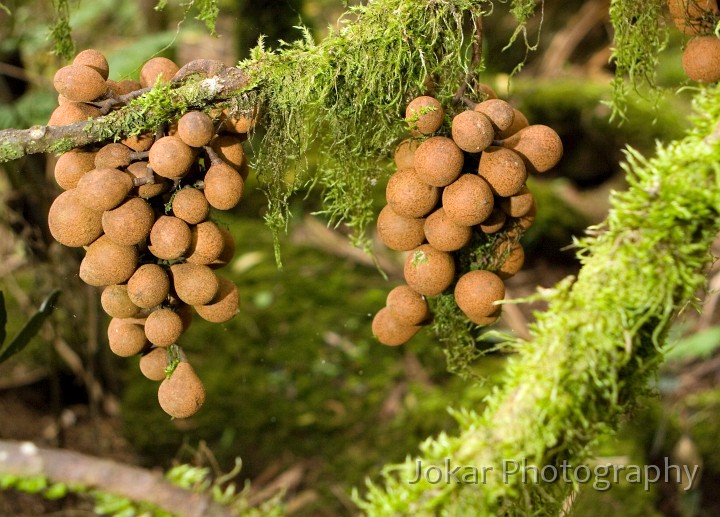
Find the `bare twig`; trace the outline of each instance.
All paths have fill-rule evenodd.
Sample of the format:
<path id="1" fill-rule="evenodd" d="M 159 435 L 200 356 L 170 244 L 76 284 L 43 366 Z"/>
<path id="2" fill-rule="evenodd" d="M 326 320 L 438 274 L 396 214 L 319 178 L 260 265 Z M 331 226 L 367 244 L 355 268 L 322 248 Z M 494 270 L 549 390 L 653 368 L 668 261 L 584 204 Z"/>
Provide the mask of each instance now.
<path id="1" fill-rule="evenodd" d="M 29 442 L 4 441 L 0 442 L 0 474 L 25 477 L 34 476 L 44 476 L 54 483 L 64 483 L 70 485 L 81 485 L 88 488 L 113 493 L 137 502 L 147 502 L 183 517 L 229 517 L 234 514 L 230 509 L 213 503 L 209 495 L 191 492 L 172 485 L 157 474 L 142 468 L 127 465 L 66 450 L 40 448 Z"/>

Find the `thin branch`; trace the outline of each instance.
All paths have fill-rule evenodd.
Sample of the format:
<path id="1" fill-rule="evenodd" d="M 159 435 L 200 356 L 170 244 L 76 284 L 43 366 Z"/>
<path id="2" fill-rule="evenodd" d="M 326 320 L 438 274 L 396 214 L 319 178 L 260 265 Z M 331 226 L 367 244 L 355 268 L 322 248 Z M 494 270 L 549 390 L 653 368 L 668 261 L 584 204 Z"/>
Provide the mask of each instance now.
<path id="1" fill-rule="evenodd" d="M 171 484 L 155 473 L 144 469 L 90 456 L 67 450 L 39 448 L 30 442 L 3 441 L 0 444 L 0 475 L 11 475 L 23 477 L 43 476 L 53 483 L 63 483 L 69 485 L 80 485 L 90 489 L 96 489 L 128 498 L 133 501 L 151 503 L 165 510 L 184 517 L 229 517 L 235 514 L 230 509 L 214 503 L 208 495 L 188 491 Z"/>
<path id="2" fill-rule="evenodd" d="M 137 125 L 143 123 L 146 118 L 147 107 L 132 104 L 97 118 L 62 126 L 34 126 L 28 129 L 8 129 L 0 131 L 0 163 L 20 158 L 30 154 L 56 152 L 105 140 L 111 136 L 116 137 L 128 136 L 131 129 L 151 129 Z M 247 88 L 250 82 L 246 73 L 240 68 L 220 66 L 210 60 L 199 60 L 201 63 L 190 63 L 179 72 L 173 80 L 172 96 L 174 101 L 194 110 L 226 100 Z M 140 90 L 127 95 L 129 100 L 141 91 L 145 96 L 153 91 Z M 205 75 L 208 70 L 212 74 Z"/>

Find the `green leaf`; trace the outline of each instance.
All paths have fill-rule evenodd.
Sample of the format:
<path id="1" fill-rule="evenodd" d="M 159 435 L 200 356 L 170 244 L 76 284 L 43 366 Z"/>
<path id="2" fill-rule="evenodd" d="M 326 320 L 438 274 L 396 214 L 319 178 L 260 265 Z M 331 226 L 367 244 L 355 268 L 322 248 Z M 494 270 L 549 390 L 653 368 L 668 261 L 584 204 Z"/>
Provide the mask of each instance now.
<path id="1" fill-rule="evenodd" d="M 19 332 L 8 345 L 0 354 L 0 364 L 25 348 L 32 338 L 39 332 L 40 328 L 44 322 L 49 316 L 54 308 L 54 305 L 61 291 L 56 289 L 47 296 L 41 304 L 37 312 L 30 318 Z"/>
<path id="2" fill-rule="evenodd" d="M 1 350 L 5 341 L 6 335 L 7 314 L 5 305 L 4 294 L 1 290 L 0 293 L 0 350 Z"/>

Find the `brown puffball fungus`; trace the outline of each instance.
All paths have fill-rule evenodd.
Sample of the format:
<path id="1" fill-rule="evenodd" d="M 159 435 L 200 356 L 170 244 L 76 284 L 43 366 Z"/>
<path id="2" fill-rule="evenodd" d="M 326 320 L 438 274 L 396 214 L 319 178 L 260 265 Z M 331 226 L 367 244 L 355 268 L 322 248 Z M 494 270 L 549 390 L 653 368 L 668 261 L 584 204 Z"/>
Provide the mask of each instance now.
<path id="1" fill-rule="evenodd" d="M 144 133 L 144 134 L 129 136 L 120 140 L 120 143 L 130 148 L 136 152 L 143 152 L 148 151 L 151 147 L 155 140 L 155 137 L 153 133 Z"/>
<path id="2" fill-rule="evenodd" d="M 104 286 L 123 283 L 131 277 L 137 267 L 138 259 L 138 251 L 136 246 L 127 246 L 116 244 L 104 234 L 88 246 L 86 254 L 80 265 L 79 274 L 80 278 L 86 283 L 93 286 Z"/>
<path id="3" fill-rule="evenodd" d="M 205 221 L 191 227 L 191 243 L 186 254 L 186 259 L 188 263 L 206 265 L 212 263 L 221 255 L 224 244 L 224 238 L 218 226 L 213 221 Z"/>
<path id="4" fill-rule="evenodd" d="M 227 229 L 220 226 L 219 228 L 223 239 L 223 248 L 219 257 L 208 266 L 214 269 L 224 267 L 231 262 L 235 254 L 236 247 L 234 239 L 231 233 Z"/>
<path id="5" fill-rule="evenodd" d="M 522 246 L 519 242 L 512 245 L 507 241 L 498 246 L 496 251 L 496 255 L 499 259 L 505 257 L 501 265 L 495 273 L 502 279 L 505 280 L 511 277 L 521 270 L 524 264 L 525 256 L 524 250 Z M 508 247 L 510 248 L 508 252 Z"/>
<path id="6" fill-rule="evenodd" d="M 88 209 L 79 203 L 77 192 L 74 188 L 61 193 L 53 202 L 48 212 L 48 226 L 51 234 L 55 240 L 66 246 L 77 247 L 89 245 L 102 234 L 102 213 Z"/>
<path id="7" fill-rule="evenodd" d="M 539 124 L 535 124 L 522 129 L 513 135 L 501 141 L 503 147 L 513 150 L 520 155 L 524 162 L 528 173 L 543 173 L 553 168 L 561 160 L 563 153 L 563 146 L 558 134 L 550 127 Z"/>
<path id="8" fill-rule="evenodd" d="M 111 239 L 118 244 L 127 245 L 135 245 L 145 242 L 155 221 L 155 215 L 153 210 L 147 202 L 140 198 L 130 198 L 115 209 L 103 212 L 102 217 L 102 224 L 105 234 Z"/>
<path id="9" fill-rule="evenodd" d="M 442 203 L 447 217 L 457 224 L 463 226 L 474 226 L 486 220 L 492 212 L 494 205 L 494 198 L 490 187 L 484 179 L 475 174 L 464 174 L 445 188 L 442 195 Z"/>
<path id="10" fill-rule="evenodd" d="M 498 308 L 494 303 L 505 298 L 505 287 L 501 278 L 494 273 L 484 270 L 474 270 L 464 274 L 459 278 L 454 291 L 455 300 L 459 308 L 469 319 L 477 324 L 485 324 L 477 322 L 494 314 Z"/>
<path id="11" fill-rule="evenodd" d="M 475 105 L 474 111 L 481 113 L 489 119 L 495 132 L 500 132 L 506 130 L 512 126 L 514 115 L 514 109 L 510 104 L 503 100 L 495 98 L 496 99 L 488 99 Z"/>
<path id="12" fill-rule="evenodd" d="M 160 347 L 167 347 L 176 343 L 179 339 L 183 332 L 183 324 L 179 315 L 169 308 L 159 308 L 150 313 L 147 317 L 144 327 L 144 331 L 148 341 L 154 345 Z"/>
<path id="13" fill-rule="evenodd" d="M 408 285 L 418 293 L 427 296 L 435 296 L 440 294 L 449 287 L 452 282 L 455 272 L 455 266 L 453 258 L 449 253 L 438 250 L 428 244 L 424 244 L 408 254 L 405 261 L 404 270 L 404 277 Z"/>
<path id="14" fill-rule="evenodd" d="M 87 49 L 78 53 L 75 57 L 72 62 L 73 65 L 84 65 L 93 69 L 99 73 L 104 80 L 107 80 L 109 75 L 109 66 L 106 58 L 100 51 L 93 49 Z"/>
<path id="15" fill-rule="evenodd" d="M 720 81 L 720 39 L 714 36 L 701 36 L 691 40 L 685 49 L 682 56 L 682 66 L 688 78 L 694 81 L 705 83 L 712 83 Z"/>
<path id="16" fill-rule="evenodd" d="M 202 305 L 210 303 L 217 294 L 219 286 L 219 282 L 218 278 L 212 270 L 206 265 L 184 263 L 171 265 L 171 273 L 174 290 L 180 300 L 189 305 Z"/>
<path id="17" fill-rule="evenodd" d="M 154 347 L 140 357 L 139 368 L 143 376 L 150 380 L 157 381 L 162 381 L 166 376 L 165 369 L 168 365 L 167 349 L 163 347 Z"/>
<path id="18" fill-rule="evenodd" d="M 57 183 L 63 190 L 75 189 L 80 178 L 86 173 L 95 168 L 94 163 L 95 152 L 78 149 L 73 149 L 59 156 L 54 168 L 54 176 Z"/>
<path id="19" fill-rule="evenodd" d="M 121 143 L 110 143 L 103 146 L 95 155 L 95 168 L 99 169 L 104 168 L 109 168 L 118 169 L 123 168 L 130 164 L 132 149 Z"/>
<path id="20" fill-rule="evenodd" d="M 210 206 L 205 196 L 201 190 L 194 188 L 183 188 L 175 193 L 172 198 L 172 211 L 174 216 L 179 218 L 191 225 L 197 224 L 203 221 L 208 217 L 210 210 Z"/>
<path id="21" fill-rule="evenodd" d="M 101 305 L 106 314 L 114 318 L 132 318 L 137 316 L 140 312 L 140 308 L 131 301 L 128 295 L 127 289 L 127 285 L 123 284 L 107 285 L 103 290 L 101 296 Z"/>
<path id="22" fill-rule="evenodd" d="M 477 153 L 482 151 L 488 147 L 492 142 L 494 137 L 494 130 L 490 120 L 482 113 L 476 111 L 468 110 L 458 114 L 453 118 L 451 131 L 453 140 L 458 147 L 464 151 L 470 153 Z"/>
<path id="23" fill-rule="evenodd" d="M 61 68 L 55 74 L 53 80 L 53 84 L 57 92 L 69 100 L 77 102 L 90 102 L 97 99 L 105 94 L 107 87 L 105 80 L 98 71 L 88 66 L 80 64 L 72 64 Z"/>
<path id="24" fill-rule="evenodd" d="M 123 357 L 129 357 L 138 354 L 146 347 L 147 343 L 144 330 L 142 325 L 138 324 L 136 319 L 126 319 L 112 318 L 108 326 L 108 341 L 111 351 L 117 355 Z"/>
<path id="25" fill-rule="evenodd" d="M 189 226 L 182 220 L 176 217 L 163 215 L 156 220 L 150 232 L 148 250 L 156 257 L 163 260 L 174 260 L 184 255 L 189 248 L 191 243 L 191 232 Z"/>
<path id="26" fill-rule="evenodd" d="M 712 33 L 718 15 L 720 15 L 720 11 L 716 0 L 668 0 L 667 4 L 673 22 L 679 30 L 685 34 L 693 36 L 699 34 L 708 33 Z"/>
<path id="27" fill-rule="evenodd" d="M 489 217 L 479 225 L 477 226 L 483 233 L 490 234 L 495 233 L 502 229 L 507 219 L 507 215 L 498 207 L 494 207 Z"/>
<path id="28" fill-rule="evenodd" d="M 405 119 L 411 129 L 425 135 L 431 134 L 439 129 L 442 125 L 444 117 L 444 111 L 439 101 L 433 97 L 427 96 L 421 96 L 414 99 L 408 104 L 405 114 Z"/>
<path id="29" fill-rule="evenodd" d="M 169 179 L 153 174 L 152 173 L 153 182 L 140 185 L 134 189 L 138 197 L 145 199 L 150 199 L 169 190 L 172 183 Z M 130 164 L 126 170 L 131 176 L 137 179 L 142 178 L 147 178 L 150 170 L 148 162 L 144 161 L 139 161 Z"/>
<path id="30" fill-rule="evenodd" d="M 233 134 L 227 134 L 223 135 L 219 135 L 212 139 L 209 145 L 218 155 L 220 159 L 240 172 L 243 167 L 247 163 L 242 142 L 245 139 Z M 246 176 L 242 178 L 247 179 Z"/>
<path id="31" fill-rule="evenodd" d="M 512 217 L 519 218 L 529 213 L 533 206 L 534 202 L 534 197 L 527 187 L 524 185 L 518 193 L 512 196 L 502 199 L 500 203 L 500 207 L 508 216 Z"/>
<path id="32" fill-rule="evenodd" d="M 522 159 L 516 152 L 502 147 L 490 146 L 481 155 L 477 173 L 486 180 L 495 195 L 503 197 L 508 197 L 516 194 L 522 187 L 525 183 L 527 176 L 526 168 Z"/>
<path id="33" fill-rule="evenodd" d="M 198 111 L 188 111 L 178 121 L 178 126 L 177 135 L 183 142 L 192 147 L 198 148 L 208 144 L 213 137 L 214 133 L 214 129 L 212 120 L 206 113 Z"/>
<path id="34" fill-rule="evenodd" d="M 408 169 L 414 167 L 414 154 L 420 143 L 420 141 L 412 139 L 405 139 L 397 146 L 394 152 L 394 161 L 398 170 Z"/>
<path id="35" fill-rule="evenodd" d="M 514 115 L 512 125 L 508 128 L 496 134 L 496 137 L 500 139 L 505 139 L 516 133 L 522 129 L 529 126 L 529 123 L 526 117 L 520 111 L 515 108 L 513 108 Z"/>
<path id="36" fill-rule="evenodd" d="M 399 215 L 394 211 L 390 205 L 386 205 L 381 211 L 377 219 L 377 228 L 378 234 L 383 243 L 389 248 L 396 251 L 408 251 L 414 249 L 425 241 L 424 226 L 425 219 L 421 218 L 410 218 Z"/>
<path id="37" fill-rule="evenodd" d="M 403 344 L 410 340 L 422 327 L 418 325 L 406 325 L 399 322 L 395 317 L 388 307 L 383 307 L 373 318 L 371 327 L 374 337 L 382 344 L 388 346 L 398 346 Z"/>
<path id="38" fill-rule="evenodd" d="M 424 182 L 436 187 L 443 187 L 455 181 L 460 174 L 464 161 L 463 151 L 449 137 L 437 136 L 426 140 L 419 145 L 414 155 L 414 167 L 419 179 Z"/>
<path id="39" fill-rule="evenodd" d="M 203 305 L 195 305 L 194 308 L 198 315 L 206 321 L 214 323 L 223 323 L 228 321 L 234 317 L 239 311 L 239 294 L 237 286 L 229 279 L 222 277 L 217 277 L 219 286 L 217 293 L 210 303 Z"/>
<path id="40" fill-rule="evenodd" d="M 425 219 L 424 228 L 424 233 L 429 244 L 441 251 L 446 251 L 446 252 L 459 250 L 468 244 L 472 235 L 472 227 L 464 225 L 459 225 L 449 218 L 445 212 L 444 208 L 440 207 Z"/>
<path id="41" fill-rule="evenodd" d="M 158 400 L 161 407 L 167 414 L 174 418 L 187 418 L 197 413 L 204 403 L 206 395 L 204 386 L 192 367 L 189 363 L 183 361 L 179 363 L 169 378 L 165 378 L 160 385 L 158 391 Z"/>
<path id="42" fill-rule="evenodd" d="M 184 142 L 177 136 L 165 136 L 155 141 L 149 151 L 149 165 L 157 175 L 175 180 L 183 177 L 187 174 L 195 160 L 195 155 L 191 147 Z"/>
<path id="43" fill-rule="evenodd" d="M 163 57 L 155 57 L 146 62 L 141 69 L 140 74 L 140 83 L 143 88 L 155 86 L 156 81 L 169 82 L 175 75 L 179 71 L 179 67 L 170 59 Z"/>
<path id="44" fill-rule="evenodd" d="M 213 207 L 220 210 L 229 210 L 235 207 L 239 203 L 242 198 L 244 190 L 244 181 L 241 174 L 229 165 L 223 162 L 218 162 L 212 164 L 206 173 L 204 180 L 204 194 L 209 204 Z"/>
<path id="45" fill-rule="evenodd" d="M 405 169 L 397 172 L 391 176 L 386 187 L 386 200 L 396 214 L 410 218 L 420 218 L 430 212 L 436 205 L 440 197 L 439 189 L 421 180 L 418 174 L 412 169 Z"/>
<path id="46" fill-rule="evenodd" d="M 399 285 L 394 288 L 388 293 L 386 301 L 386 306 L 391 313 L 394 319 L 400 324 L 409 326 L 422 324 L 428 320 L 430 316 L 429 306 L 425 298 L 407 285 Z"/>
<path id="47" fill-rule="evenodd" d="M 79 202 L 84 206 L 92 210 L 101 212 L 114 209 L 121 204 L 133 187 L 133 181 L 130 176 L 124 172 L 117 169 L 107 168 L 101 169 L 94 169 L 84 174 L 78 182 L 76 190 Z"/>
<path id="48" fill-rule="evenodd" d="M 158 306 L 165 301 L 169 293 L 170 287 L 170 283 L 169 278 L 166 272 L 160 265 L 154 264 L 144 264 L 139 267 L 128 280 L 127 287 L 127 293 L 128 297 L 133 304 L 141 308 L 148 309 Z"/>
<path id="49" fill-rule="evenodd" d="M 68 102 L 57 107 L 52 113 L 48 122 L 48 126 L 62 126 L 74 123 L 86 121 L 89 119 L 98 117 L 101 113 L 99 109 L 93 106 L 87 104 L 75 102 Z"/>

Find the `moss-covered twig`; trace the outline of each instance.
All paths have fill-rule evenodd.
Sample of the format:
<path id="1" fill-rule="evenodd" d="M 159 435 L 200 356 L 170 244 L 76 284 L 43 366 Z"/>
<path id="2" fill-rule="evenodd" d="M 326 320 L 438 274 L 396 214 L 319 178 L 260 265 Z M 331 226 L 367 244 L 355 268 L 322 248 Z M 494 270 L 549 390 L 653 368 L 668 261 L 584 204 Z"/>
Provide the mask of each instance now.
<path id="1" fill-rule="evenodd" d="M 508 363 L 505 381 L 486 401 L 484 413 L 456 412 L 461 430 L 456 436 L 440 435 L 421 444 L 422 457 L 384 469 L 384 486 L 373 485 L 361 506 L 369 515 L 560 515 L 566 497 L 579 486 L 570 469 L 568 481 L 551 483 L 523 481 L 521 474 L 504 476 L 508 462 L 554 468 L 580 465 L 590 454 L 598 438 L 616 429 L 619 418 L 635 405 L 639 396 L 648 392 L 648 381 L 663 358 L 662 346 L 673 316 L 695 300 L 696 292 L 706 283 L 705 270 L 712 257 L 708 251 L 720 227 L 720 167 L 716 159 L 720 150 L 720 86 L 705 89 L 696 99 L 694 129 L 683 139 L 658 148 L 655 158 L 647 159 L 629 149 L 625 166 L 630 189 L 614 195 L 608 221 L 592 230 L 592 235 L 578 244 L 583 267 L 576 280 L 570 277 L 544 296 L 552 303 L 531 328 L 532 340 L 507 343 L 518 352 Z M 425 468 L 435 465 L 443 472 L 447 461 L 453 466 L 486 469 L 487 477 L 462 483 L 451 479 L 433 483 L 424 478 L 412 485 L 419 460 Z"/>

